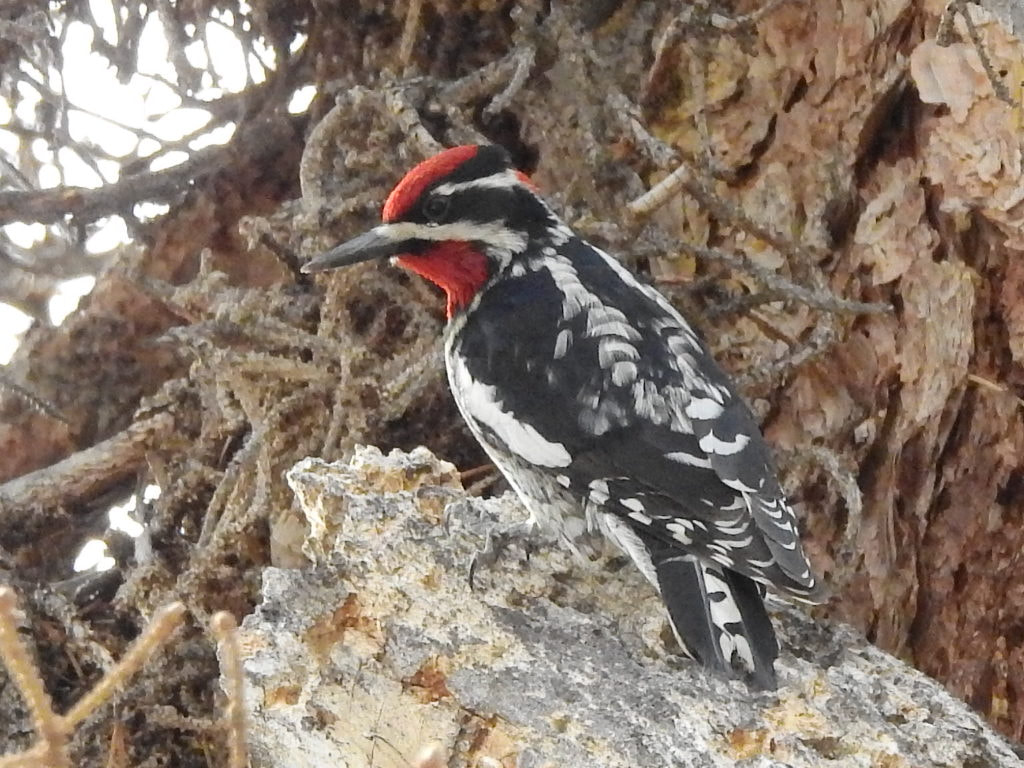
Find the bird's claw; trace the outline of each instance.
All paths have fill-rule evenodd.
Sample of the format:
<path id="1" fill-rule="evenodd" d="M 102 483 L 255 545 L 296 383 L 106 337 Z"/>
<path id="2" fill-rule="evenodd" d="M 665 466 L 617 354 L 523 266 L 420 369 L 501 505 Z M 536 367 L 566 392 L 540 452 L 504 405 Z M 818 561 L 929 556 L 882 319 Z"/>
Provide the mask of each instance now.
<path id="1" fill-rule="evenodd" d="M 533 549 L 531 539 L 536 526 L 532 520 L 529 520 L 504 527 L 493 526 L 487 533 L 484 546 L 474 553 L 470 561 L 468 572 L 468 579 L 471 590 L 475 589 L 475 575 L 480 567 L 489 568 L 496 563 L 510 543 L 517 539 L 522 541 L 528 560 Z"/>

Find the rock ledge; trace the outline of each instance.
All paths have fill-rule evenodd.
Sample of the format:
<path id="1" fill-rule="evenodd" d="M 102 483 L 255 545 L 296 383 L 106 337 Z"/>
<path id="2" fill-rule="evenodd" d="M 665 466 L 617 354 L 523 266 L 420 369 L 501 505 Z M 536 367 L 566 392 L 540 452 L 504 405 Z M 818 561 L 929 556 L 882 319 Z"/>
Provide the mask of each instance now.
<path id="1" fill-rule="evenodd" d="M 772 607 L 784 652 L 778 661 L 779 695 L 752 694 L 741 682 L 720 680 L 664 650 L 660 602 L 639 575 L 613 560 L 582 565 L 557 548 L 541 545 L 528 562 L 515 547 L 470 591 L 465 566 L 490 524 L 518 520 L 524 513 L 511 496 L 483 501 L 464 495 L 455 468 L 423 449 L 386 456 L 367 446 L 346 466 L 306 458 L 287 475 L 311 527 L 304 548 L 313 565 L 302 570 L 267 569 L 261 607 L 244 621 L 242 634 L 254 765 L 407 768 L 426 744 L 438 744 L 448 766 L 595 767 L 732 766 L 975 768 L 1023 765 L 1009 745 L 935 682 L 871 646 L 847 628 L 821 626 L 791 607 Z M 451 505 L 447 529 L 442 514 Z"/>

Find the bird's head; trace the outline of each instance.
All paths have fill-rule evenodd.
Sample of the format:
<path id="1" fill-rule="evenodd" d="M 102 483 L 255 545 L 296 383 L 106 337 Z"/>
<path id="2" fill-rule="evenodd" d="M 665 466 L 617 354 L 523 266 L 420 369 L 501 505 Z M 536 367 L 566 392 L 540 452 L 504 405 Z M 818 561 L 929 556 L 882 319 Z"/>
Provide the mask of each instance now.
<path id="1" fill-rule="evenodd" d="M 517 254 L 523 252 L 531 238 L 558 224 L 549 208 L 541 201 L 527 175 L 515 169 L 507 152 L 496 145 L 451 147 L 417 165 L 405 175 L 389 195 L 382 211 L 382 224 L 314 258 L 303 267 L 303 272 L 316 272 L 387 257 L 440 286 L 446 292 L 449 318 L 468 305 L 481 288 Z"/>

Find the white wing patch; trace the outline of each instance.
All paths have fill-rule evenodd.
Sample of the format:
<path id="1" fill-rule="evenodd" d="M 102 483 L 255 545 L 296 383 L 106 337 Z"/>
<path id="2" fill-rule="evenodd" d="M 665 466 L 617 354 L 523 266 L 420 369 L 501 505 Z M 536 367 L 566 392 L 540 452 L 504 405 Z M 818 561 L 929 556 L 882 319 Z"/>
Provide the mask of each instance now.
<path id="1" fill-rule="evenodd" d="M 642 502 L 638 498 L 632 497 L 625 498 L 621 498 L 619 503 L 626 508 L 638 512 L 644 512 L 645 508 Z"/>
<path id="2" fill-rule="evenodd" d="M 710 398 L 694 397 L 684 409 L 685 414 L 693 419 L 704 420 L 711 420 L 717 418 L 723 411 L 723 406 L 717 401 Z"/>
<path id="3" fill-rule="evenodd" d="M 608 485 L 606 481 L 601 479 L 592 481 L 589 485 L 589 497 L 592 502 L 599 505 L 603 505 L 609 500 L 610 496 Z"/>
<path id="4" fill-rule="evenodd" d="M 691 522 L 685 519 L 679 519 L 666 523 L 665 527 L 680 544 L 687 546 L 691 545 L 693 541 L 691 535 L 693 530 L 693 526 Z"/>
<path id="5" fill-rule="evenodd" d="M 624 386 L 633 382 L 637 379 L 638 371 L 636 364 L 630 361 L 620 361 L 613 364 L 611 370 L 611 376 L 613 384 L 617 386 Z"/>
<path id="6" fill-rule="evenodd" d="M 689 453 L 680 451 L 681 452 L 672 452 L 665 454 L 665 458 L 678 463 L 705 469 L 712 469 L 711 461 L 705 457 L 696 456 Z"/>
<path id="7" fill-rule="evenodd" d="M 554 351 L 554 359 L 561 359 L 567 354 L 568 350 L 572 343 L 573 339 L 572 331 L 567 328 L 563 328 L 559 333 L 556 339 Z"/>
<path id="8" fill-rule="evenodd" d="M 632 559 L 634 563 L 652 585 L 660 592 L 660 587 L 655 569 L 647 548 L 630 526 L 614 514 L 604 513 L 599 516 L 598 523 L 603 533 L 617 546 Z"/>
<path id="9" fill-rule="evenodd" d="M 458 355 L 450 355 L 448 368 L 451 379 L 451 387 L 457 398 L 457 403 L 466 421 L 472 426 L 483 425 L 492 431 L 506 446 L 510 452 L 535 465 L 547 467 L 567 467 L 573 459 L 563 444 L 547 440 L 533 426 L 516 419 L 512 413 L 503 410 L 501 401 L 496 394 L 496 387 L 485 384 L 472 378 Z"/>
<path id="10" fill-rule="evenodd" d="M 718 438 L 712 431 L 702 437 L 699 441 L 700 448 L 709 454 L 714 454 L 722 456 L 732 455 L 737 453 L 743 449 L 750 441 L 749 437 L 739 433 L 732 441 L 725 441 Z"/>

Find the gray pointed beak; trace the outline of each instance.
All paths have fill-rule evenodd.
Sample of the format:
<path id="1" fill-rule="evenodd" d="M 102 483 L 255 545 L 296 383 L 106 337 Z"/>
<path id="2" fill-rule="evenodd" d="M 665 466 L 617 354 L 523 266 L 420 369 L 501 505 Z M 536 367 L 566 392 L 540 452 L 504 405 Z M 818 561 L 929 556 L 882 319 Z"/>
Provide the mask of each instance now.
<path id="1" fill-rule="evenodd" d="M 352 265 L 363 262 L 397 255 L 402 252 L 403 243 L 383 235 L 376 229 L 372 229 L 349 240 L 324 253 L 318 255 L 301 267 L 303 273 L 319 272 Z"/>

